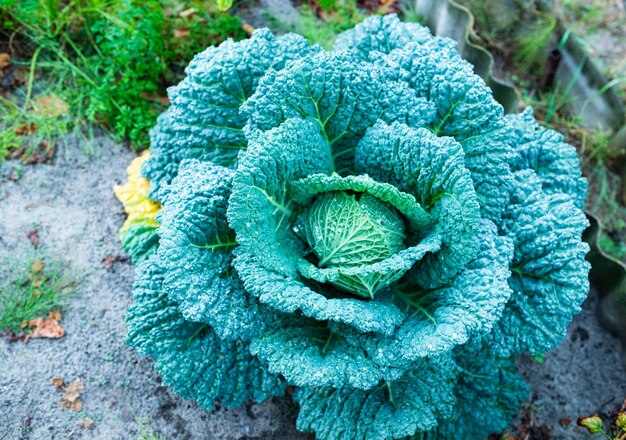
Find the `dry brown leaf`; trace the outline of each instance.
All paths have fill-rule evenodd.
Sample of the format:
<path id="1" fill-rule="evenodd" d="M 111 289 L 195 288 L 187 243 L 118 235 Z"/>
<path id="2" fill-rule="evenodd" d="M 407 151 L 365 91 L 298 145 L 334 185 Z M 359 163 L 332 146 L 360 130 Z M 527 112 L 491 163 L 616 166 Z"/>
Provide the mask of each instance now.
<path id="1" fill-rule="evenodd" d="M 106 270 L 110 270 L 112 269 L 114 264 L 117 260 L 116 256 L 112 254 L 109 254 L 101 260 L 101 263 L 108 269 Z"/>
<path id="2" fill-rule="evenodd" d="M 93 419 L 89 417 L 85 417 L 85 418 L 77 420 L 76 425 L 84 429 L 92 429 L 96 425 L 95 424 Z"/>
<path id="3" fill-rule="evenodd" d="M 64 385 L 64 381 L 63 377 L 57 376 L 58 377 L 54 377 L 51 379 L 51 383 L 54 385 L 58 392 L 59 391 L 64 391 L 65 387 Z"/>
<path id="4" fill-rule="evenodd" d="M 35 133 L 37 129 L 37 128 L 34 122 L 29 124 L 24 125 L 20 125 L 14 129 L 15 133 L 19 135 L 31 135 Z"/>
<path id="5" fill-rule="evenodd" d="M 255 29 L 253 26 L 247 23 L 245 23 L 242 25 L 242 29 L 250 36 L 251 36 Z"/>
<path id="6" fill-rule="evenodd" d="M 117 255 L 109 254 L 102 259 L 101 262 L 106 268 L 108 270 L 112 270 L 114 263 L 119 262 L 128 262 L 129 260 L 127 256 L 121 256 Z"/>
<path id="7" fill-rule="evenodd" d="M 190 35 L 190 31 L 188 30 L 182 30 L 176 29 L 174 32 L 174 37 L 177 38 L 184 38 Z"/>
<path id="8" fill-rule="evenodd" d="M 45 266 L 40 258 L 37 258 L 32 264 L 30 269 L 33 274 L 35 274 L 39 273 L 43 270 Z"/>
<path id="9" fill-rule="evenodd" d="M 61 309 L 57 309 L 50 312 L 50 313 L 48 317 L 49 319 L 53 319 L 59 321 L 63 320 L 62 319 Z"/>
<path id="10" fill-rule="evenodd" d="M 64 100 L 55 94 L 49 94 L 51 95 L 39 96 L 34 99 L 32 107 L 35 114 L 42 116 L 53 116 L 57 117 L 66 114 L 69 110 L 69 106 Z"/>
<path id="11" fill-rule="evenodd" d="M 33 247 L 37 248 L 39 244 L 39 237 L 38 232 L 36 228 L 32 227 L 27 232 L 27 236 L 31 242 L 33 246 Z"/>
<path id="12" fill-rule="evenodd" d="M 83 408 L 83 404 L 80 399 L 80 395 L 84 392 L 85 388 L 84 382 L 80 379 L 76 379 L 73 383 L 64 388 L 65 395 L 61 398 L 59 403 L 62 407 L 76 412 L 80 412 Z"/>
<path id="13" fill-rule="evenodd" d="M 47 278 L 46 276 L 36 276 L 38 277 L 33 277 L 33 279 L 31 283 L 31 286 L 37 290 L 41 285 Z M 37 293 L 37 297 L 40 293 L 40 291 L 38 295 Z"/>
<path id="14" fill-rule="evenodd" d="M 10 59 L 10 55 L 7 53 L 0 53 L 0 69 L 3 69 L 7 67 L 11 64 Z"/>
<path id="15" fill-rule="evenodd" d="M 195 8 L 191 7 L 189 8 L 184 10 L 179 13 L 179 17 L 183 18 L 187 18 L 191 17 L 197 13 L 199 11 Z"/>
<path id="16" fill-rule="evenodd" d="M 49 314 L 48 318 L 38 318 L 25 322 L 21 324 L 21 329 L 32 329 L 33 331 L 25 336 L 23 340 L 26 342 L 33 338 L 60 338 L 64 336 L 65 332 L 60 323 L 62 318 L 60 310 L 55 310 Z"/>

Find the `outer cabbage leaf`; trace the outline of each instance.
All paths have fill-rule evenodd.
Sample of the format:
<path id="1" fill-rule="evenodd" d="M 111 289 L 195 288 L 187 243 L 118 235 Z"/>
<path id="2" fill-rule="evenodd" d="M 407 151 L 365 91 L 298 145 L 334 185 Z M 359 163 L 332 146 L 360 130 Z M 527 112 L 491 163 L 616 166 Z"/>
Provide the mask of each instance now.
<path id="1" fill-rule="evenodd" d="M 546 194 L 542 189 L 542 183 L 531 169 L 515 173 L 510 206 L 504 216 L 503 228 L 514 241 L 515 251 L 509 283 L 514 292 L 499 322 L 485 342 L 501 357 L 523 352 L 540 353 L 553 349 L 564 338 L 566 329 L 574 314 L 578 313 L 589 289 L 588 273 L 590 264 L 584 260 L 589 246 L 581 240 L 581 236 L 588 223 L 584 214 L 567 195 L 558 193 Z"/>
<path id="2" fill-rule="evenodd" d="M 428 28 L 416 23 L 402 23 L 396 14 L 391 14 L 378 17 L 370 17 L 354 27 L 338 35 L 332 51 L 348 51 L 363 60 L 369 60 L 373 52 L 389 53 L 395 49 L 403 47 L 410 43 L 429 44 L 437 43 L 441 49 L 453 49 L 457 44 L 451 40 L 446 38 L 433 37 Z"/>
<path id="3" fill-rule="evenodd" d="M 318 125 L 331 153 L 331 171 L 342 175 L 349 174 L 353 169 L 353 155 L 356 144 L 365 131 L 379 119 L 396 120 L 423 126 L 432 120 L 434 113 L 433 105 L 422 98 L 417 98 L 404 82 L 396 80 L 397 75 L 392 67 L 363 62 L 343 54 L 330 54 L 323 52 L 291 63 L 285 70 L 269 72 L 261 81 L 255 93 L 242 108 L 242 113 L 248 117 L 247 132 L 252 133 L 259 130 L 266 131 L 278 126 L 289 117 L 311 117 Z"/>
<path id="4" fill-rule="evenodd" d="M 133 289 L 134 303 L 128 310 L 126 321 L 129 329 L 126 342 L 137 349 L 143 355 L 149 355 L 154 359 L 156 368 L 162 376 L 164 384 L 172 387 L 176 393 L 186 398 L 193 398 L 204 408 L 211 410 L 216 399 L 229 408 L 239 406 L 248 398 L 261 402 L 272 396 L 283 395 L 285 385 L 279 378 L 270 374 L 249 354 L 247 346 L 235 341 L 221 340 L 208 325 L 190 322 L 184 319 L 178 310 L 177 306 L 162 289 L 164 280 L 163 271 L 156 262 L 156 255 L 137 267 Z"/>
<path id="5" fill-rule="evenodd" d="M 318 438 L 327 440 L 340 439 L 365 440 L 406 438 L 419 431 L 427 431 L 435 428 L 438 418 L 446 418 L 451 411 L 455 401 L 453 391 L 456 368 L 448 355 L 436 358 L 425 359 L 415 364 L 414 369 L 406 373 L 397 381 L 382 383 L 368 391 L 349 388 L 298 388 L 293 396 L 300 406 L 297 424 L 299 430 L 315 432 Z"/>
<path id="6" fill-rule="evenodd" d="M 392 184 L 401 191 L 411 194 L 428 210 L 436 230 L 442 237 L 442 249 L 435 254 L 427 255 L 413 271 L 415 278 L 420 285 L 429 288 L 438 287 L 449 281 L 475 257 L 479 247 L 479 234 L 480 210 L 470 174 L 465 167 L 463 151 L 460 145 L 450 138 L 439 138 L 425 129 L 413 129 L 401 123 L 388 124 L 379 122 L 369 130 L 357 146 L 355 157 L 356 167 L 359 172 L 368 173 L 376 180 Z"/>
<path id="7" fill-rule="evenodd" d="M 196 56 L 186 69 L 187 77 L 177 86 L 169 89 L 170 108 L 158 118 L 157 125 L 150 131 L 152 156 L 142 168 L 144 176 L 150 179 L 151 197 L 162 201 L 164 188 L 177 173 L 179 163 L 186 158 L 194 158 L 224 166 L 234 166 L 239 151 L 246 148 L 246 141 L 242 129 L 247 119 L 239 113 L 240 106 L 253 94 L 261 77 L 268 71 L 282 69 L 287 62 L 320 51 L 318 46 L 311 47 L 303 37 L 293 34 L 275 37 L 266 28 L 254 32 L 251 38 L 240 42 L 235 42 L 229 39 L 217 47 L 211 47 Z"/>
<path id="8" fill-rule="evenodd" d="M 139 264 L 145 259 L 149 257 L 155 252 L 158 247 L 159 239 L 157 231 L 159 225 L 156 220 L 137 219 L 125 222 L 125 227 L 120 230 L 119 236 L 123 248 L 133 264 Z"/>
<path id="9" fill-rule="evenodd" d="M 285 377 L 288 383 L 299 386 L 340 388 L 346 386 L 367 390 L 375 386 L 384 378 L 390 380 L 398 378 L 404 371 L 387 367 L 380 368 L 372 362 L 367 353 L 360 347 L 349 344 L 346 340 L 331 329 L 326 323 L 310 319 L 286 317 L 270 328 L 261 336 L 253 340 L 249 350 L 263 362 L 271 373 Z"/>
<path id="10" fill-rule="evenodd" d="M 578 209 L 584 209 L 587 187 L 587 181 L 581 174 L 579 167 L 580 162 L 575 148 L 563 141 L 563 137 L 560 133 L 540 126 L 535 120 L 532 109 L 529 107 L 521 113 L 506 116 L 509 127 L 508 134 L 516 150 L 511 162 L 511 168 L 515 171 L 529 169 L 533 169 L 541 181 L 543 191 L 549 194 L 562 193 L 570 196 Z"/>
<path id="11" fill-rule="evenodd" d="M 161 223 L 159 234 L 161 238 L 158 252 L 160 263 L 165 270 L 164 279 L 164 288 L 172 300 L 177 303 L 184 318 L 190 321 L 208 323 L 213 327 L 220 337 L 229 339 L 246 338 L 263 331 L 264 324 L 256 299 L 245 292 L 238 276 L 231 265 L 232 251 L 237 245 L 234 234 L 226 219 L 226 209 L 234 172 L 227 168 L 192 160 L 182 161 L 178 176 L 172 182 L 165 206 L 159 216 Z"/>
<path id="12" fill-rule="evenodd" d="M 514 359 L 503 359 L 495 357 L 487 351 L 476 353 L 464 351 L 458 351 L 455 356 L 455 361 L 459 364 L 460 370 L 455 389 L 457 401 L 452 417 L 441 422 L 436 431 L 438 440 L 483 440 L 490 434 L 498 433 L 506 429 L 516 414 L 521 403 L 529 397 L 529 388 L 517 372 Z"/>

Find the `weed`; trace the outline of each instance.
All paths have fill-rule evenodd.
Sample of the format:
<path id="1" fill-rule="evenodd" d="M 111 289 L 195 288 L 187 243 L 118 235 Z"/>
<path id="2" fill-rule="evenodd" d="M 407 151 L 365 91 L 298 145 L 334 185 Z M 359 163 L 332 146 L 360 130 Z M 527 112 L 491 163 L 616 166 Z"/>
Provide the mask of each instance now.
<path id="1" fill-rule="evenodd" d="M 548 55 L 557 21 L 556 17 L 549 13 L 542 13 L 536 12 L 535 19 L 531 21 L 516 34 L 515 39 L 517 49 L 513 57 L 518 67 L 521 71 L 526 72 L 532 68 L 536 68 L 540 71 L 542 70 Z"/>
<path id="2" fill-rule="evenodd" d="M 7 113 L 0 128 L 0 160 L 21 146 L 22 140 L 15 128 L 22 126 L 29 127 L 42 138 L 55 131 L 64 135 L 69 125 L 99 124 L 112 132 L 118 140 L 128 139 L 134 148 L 145 148 L 148 142 L 148 132 L 157 117 L 167 106 L 166 87 L 181 80 L 184 67 L 194 54 L 229 37 L 239 39 L 246 36 L 239 18 L 218 11 L 213 1 L 192 1 L 184 3 L 173 0 L 28 0 L 24 1 L 0 0 L 0 19 L 6 30 L 3 36 L 12 55 L 11 64 L 28 71 L 23 97 L 1 103 Z M 40 89 L 49 90 L 67 105 L 67 117 L 33 121 L 37 115 L 36 100 Z"/>
<path id="3" fill-rule="evenodd" d="M 577 425 L 583 427 L 591 434 L 599 434 L 599 436 L 609 440 L 626 440 L 626 399 L 621 407 L 618 411 L 612 411 L 607 414 L 600 415 L 596 414 L 584 417 L 580 417 L 577 421 Z"/>
<path id="4" fill-rule="evenodd" d="M 134 417 L 135 421 L 140 429 L 140 435 L 135 440 L 168 440 L 165 436 L 155 431 L 148 426 L 148 420 L 140 419 L 134 409 L 129 404 L 129 408 Z"/>
<path id="5" fill-rule="evenodd" d="M 37 318 L 45 318 L 51 311 L 62 308 L 64 298 L 70 293 L 73 287 L 73 283 L 69 282 L 63 275 L 57 264 L 49 262 L 44 263 L 42 259 L 36 258 L 26 264 L 22 262 L 16 267 L 13 277 L 8 276 L 5 282 L 0 287 L 0 330 L 16 333 L 21 331 L 22 323 Z M 6 262 L 7 266 L 16 265 Z"/>
<path id="6" fill-rule="evenodd" d="M 0 161 L 4 157 L 21 157 L 25 163 L 31 163 L 44 162 L 50 159 L 58 138 L 64 136 L 69 132 L 70 122 L 66 114 L 51 113 L 46 109 L 37 106 L 26 109 L 21 108 L 16 102 L 0 96 L 0 135 Z M 37 101 L 50 100 L 49 96 L 41 95 Z"/>

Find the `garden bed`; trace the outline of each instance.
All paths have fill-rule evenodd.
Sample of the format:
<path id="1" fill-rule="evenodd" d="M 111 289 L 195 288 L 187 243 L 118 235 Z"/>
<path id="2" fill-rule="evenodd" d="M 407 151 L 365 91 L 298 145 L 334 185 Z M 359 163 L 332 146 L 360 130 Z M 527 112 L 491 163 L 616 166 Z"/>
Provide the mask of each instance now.
<path id="1" fill-rule="evenodd" d="M 0 259 L 26 260 L 36 252 L 63 265 L 65 274 L 77 281 L 77 288 L 70 297 L 61 323 L 67 333 L 59 340 L 34 339 L 26 343 L 0 340 L 0 407 L 4 416 L 0 427 L 0 438 L 48 439 L 53 437 L 90 438 L 136 438 L 143 430 L 154 430 L 170 439 L 199 438 L 239 439 L 252 438 L 296 439 L 311 437 L 297 432 L 294 426 L 295 408 L 289 399 L 277 399 L 261 405 L 250 404 L 233 411 L 217 406 L 215 412 L 205 412 L 193 402 L 181 399 L 160 385 L 160 379 L 150 363 L 124 344 L 126 308 L 131 301 L 132 267 L 125 257 L 116 235 L 125 217 L 111 190 L 111 185 L 125 180 L 125 168 L 134 154 L 104 136 L 92 140 L 93 155 L 85 156 L 85 145 L 68 139 L 69 150 L 59 153 L 52 164 L 25 168 L 20 180 L 0 183 L 0 212 L 11 213 L 0 217 Z M 518 367 L 532 387 L 532 398 L 521 414 L 531 412 L 532 426 L 538 429 L 545 424 L 554 439 L 584 438 L 588 435 L 575 426 L 576 417 L 618 409 L 626 392 L 626 376 L 621 363 L 621 348 L 618 340 L 599 327 L 594 315 L 596 297 L 592 294 L 570 326 L 567 338 L 541 362 L 524 358 Z M 62 395 L 51 382 L 52 377 L 62 377 L 68 385 L 80 378 L 84 383 L 82 411 L 76 412 L 59 405 Z M 27 234 L 35 225 L 39 238 L 39 248 L 35 251 Z M 88 418 L 94 421 L 92 428 L 81 428 L 77 423 Z M 13 161 L 2 165 L 5 173 L 20 164 Z"/>

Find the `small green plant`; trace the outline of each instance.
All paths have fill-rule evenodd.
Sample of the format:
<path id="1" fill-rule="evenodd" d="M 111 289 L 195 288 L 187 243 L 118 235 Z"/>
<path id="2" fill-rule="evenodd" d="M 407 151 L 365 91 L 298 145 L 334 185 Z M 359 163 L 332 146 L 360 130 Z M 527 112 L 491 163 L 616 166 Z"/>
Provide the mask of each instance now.
<path id="1" fill-rule="evenodd" d="M 7 275 L 6 280 L 0 287 L 0 331 L 8 331 L 16 334 L 22 331 L 23 323 L 38 318 L 44 318 L 52 311 L 62 308 L 64 298 L 72 291 L 72 283 L 65 278 L 57 264 L 48 262 L 39 258 L 35 258 L 29 261 L 20 263 L 21 267 L 16 267 L 17 275 L 11 277 Z"/>
<path id="2" fill-rule="evenodd" d="M 535 66 L 539 70 L 543 69 L 552 41 L 557 22 L 556 17 L 549 13 L 536 13 L 533 20 L 523 27 L 515 37 L 517 48 L 514 55 L 514 59 L 518 67 L 522 71 L 528 71 Z"/>
<path id="3" fill-rule="evenodd" d="M 577 422 L 578 425 L 586 429 L 590 434 L 598 434 L 608 440 L 626 440 L 626 412 L 622 411 L 617 416 L 610 419 L 604 419 L 598 414 L 579 418 Z"/>
<path id="4" fill-rule="evenodd" d="M 0 127 L 0 160 L 21 147 L 23 142 L 19 127 L 31 127 L 32 134 L 42 137 L 56 130 L 60 136 L 72 125 L 98 124 L 110 130 L 118 140 L 128 139 L 135 148 L 147 147 L 148 131 L 168 103 L 165 93 L 167 86 L 181 79 L 184 67 L 194 54 L 227 38 L 241 39 L 247 35 L 239 18 L 219 11 L 216 3 L 204 1 L 177 2 L 172 0 L 75 0 L 68 2 L 57 0 L 0 0 L 0 17 L 4 30 L 0 32 L 0 40 L 10 41 L 9 48 L 18 47 L 18 53 L 9 60 L 19 69 L 26 70 L 25 93 L 1 104 L 6 114 Z M 66 118 L 40 121 L 33 105 L 42 89 L 49 90 L 67 106 Z M 46 138 L 46 143 L 51 150 L 55 143 Z M 221 2 L 220 9 L 229 6 Z M 42 142 L 33 142 L 38 147 Z"/>
<path id="5" fill-rule="evenodd" d="M 534 2 L 526 2 L 518 0 L 506 3 L 496 0 L 459 0 L 460 3 L 470 9 L 475 19 L 475 37 L 497 57 L 506 60 L 506 64 L 516 71 L 527 75 L 534 71 L 542 70 L 554 39 L 557 20 L 556 16 L 550 12 L 538 10 Z"/>
<path id="6" fill-rule="evenodd" d="M 0 161 L 5 157 L 21 157 L 25 163 L 35 163 L 49 160 L 54 151 L 58 139 L 70 132 L 70 121 L 63 109 L 54 110 L 42 104 L 55 101 L 59 105 L 65 104 L 55 94 L 42 94 L 35 99 L 36 105 L 26 109 L 18 105 L 15 100 L 8 99 L 0 96 Z"/>
<path id="7" fill-rule="evenodd" d="M 144 419 L 140 419 L 137 414 L 133 407 L 129 405 L 129 408 L 136 422 L 140 429 L 140 435 L 135 440 L 167 440 L 166 436 L 155 431 L 149 426 L 148 421 Z"/>

